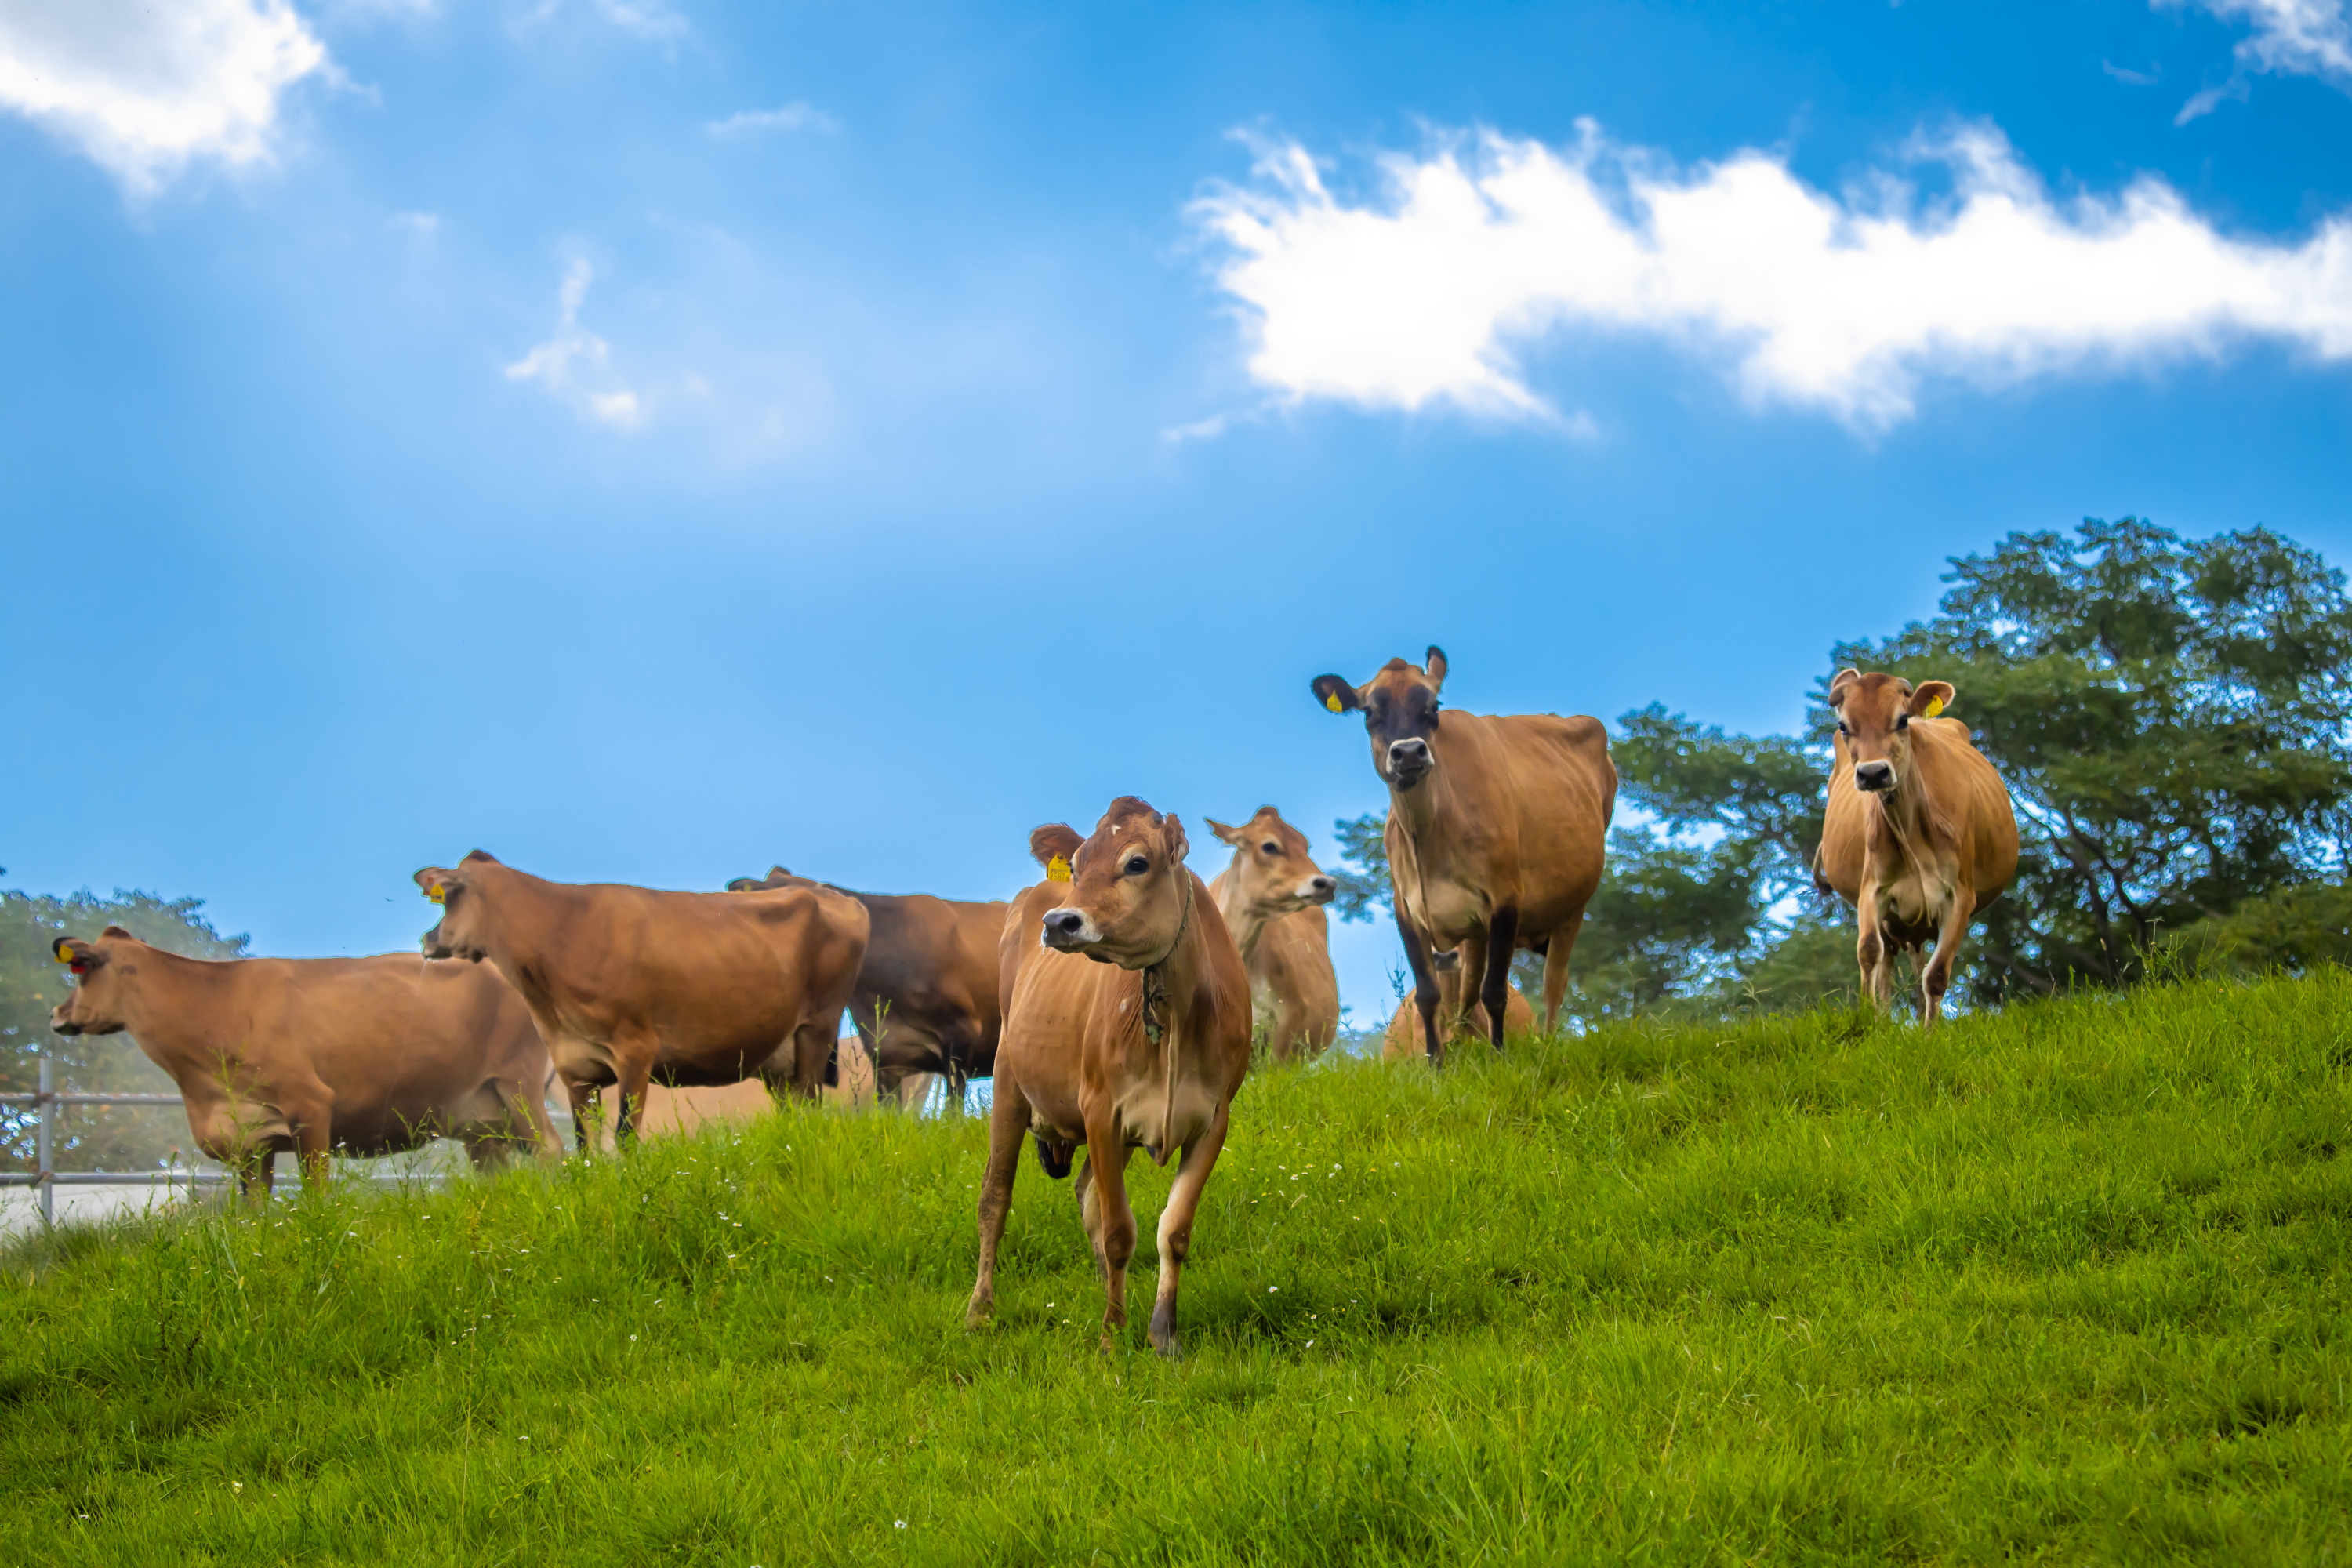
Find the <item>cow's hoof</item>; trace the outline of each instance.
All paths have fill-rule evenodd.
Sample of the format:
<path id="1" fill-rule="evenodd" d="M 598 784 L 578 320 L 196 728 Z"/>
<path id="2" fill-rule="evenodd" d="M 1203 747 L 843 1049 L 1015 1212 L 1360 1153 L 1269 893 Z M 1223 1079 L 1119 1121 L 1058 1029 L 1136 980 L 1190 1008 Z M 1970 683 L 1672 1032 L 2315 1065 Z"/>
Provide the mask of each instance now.
<path id="1" fill-rule="evenodd" d="M 992 1315 L 992 1301 L 975 1300 L 968 1307 L 964 1325 L 968 1331 L 987 1326 Z"/>
<path id="2" fill-rule="evenodd" d="M 1152 1347 L 1161 1358 L 1171 1362 L 1181 1361 L 1183 1354 L 1182 1347 L 1176 1336 L 1171 1333 L 1164 1335 L 1153 1335 Z"/>

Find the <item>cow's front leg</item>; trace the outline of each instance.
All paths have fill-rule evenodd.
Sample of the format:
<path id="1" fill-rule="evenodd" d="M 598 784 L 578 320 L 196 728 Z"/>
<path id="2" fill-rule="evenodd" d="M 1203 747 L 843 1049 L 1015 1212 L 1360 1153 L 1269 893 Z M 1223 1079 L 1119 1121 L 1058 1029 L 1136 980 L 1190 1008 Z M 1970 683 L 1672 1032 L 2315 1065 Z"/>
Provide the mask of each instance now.
<path id="1" fill-rule="evenodd" d="M 1087 1163 L 1093 1173 L 1094 1233 L 1106 1295 L 1101 1348 L 1109 1352 L 1127 1321 L 1127 1271 L 1136 1238 L 1137 1226 L 1125 1187 L 1125 1168 L 1132 1152 L 1113 1119 L 1105 1116 L 1087 1119 Z"/>
<path id="2" fill-rule="evenodd" d="M 1424 939 L 1404 911 L 1402 897 L 1392 889 L 1391 895 L 1397 926 L 1415 984 L 1414 1002 L 1423 1026 L 1423 1041 L 1428 1060 L 1434 1066 L 1443 1062 L 1443 1045 L 1437 1019 L 1439 993 Z"/>
<path id="3" fill-rule="evenodd" d="M 274 1192 L 274 1167 L 276 1150 L 266 1143 L 238 1151 L 233 1159 L 241 1199 L 251 1202 L 257 1184 L 262 1200 L 266 1201 Z"/>
<path id="4" fill-rule="evenodd" d="M 1497 1052 L 1504 1048 L 1507 1005 L 1509 994 L 1509 971 L 1516 946 L 1517 917 L 1517 908 L 1507 906 L 1495 910 L 1486 936 L 1485 973 L 1479 997 L 1487 1013 L 1491 1042 Z"/>
<path id="5" fill-rule="evenodd" d="M 1171 1359 L 1181 1356 L 1181 1348 L 1175 1330 L 1181 1267 L 1188 1258 L 1192 1226 L 1203 1189 L 1221 1152 L 1227 1132 L 1230 1101 L 1221 1106 L 1210 1128 L 1183 1150 L 1179 1170 L 1158 1226 L 1159 1278 L 1149 1334 L 1153 1349 Z"/>
<path id="6" fill-rule="evenodd" d="M 1890 1010 L 1893 952 L 1881 930 L 1875 882 L 1865 878 L 1857 903 L 1857 957 L 1863 995 L 1882 1014 Z"/>
<path id="7" fill-rule="evenodd" d="M 994 1273 L 998 1248 L 1006 1222 L 1023 1143 L 1028 1130 L 1030 1109 L 1024 1096 L 1001 1062 L 995 1082 L 990 1125 L 990 1153 L 982 1179 L 978 1206 L 979 1259 L 976 1281 L 967 1308 L 967 1328 L 984 1324 L 992 1310 Z"/>
<path id="8" fill-rule="evenodd" d="M 1956 887 L 1937 936 L 1932 959 L 1923 966 L 1922 980 L 1923 1026 L 1932 1026 L 1940 1016 L 1942 996 L 1948 988 L 1973 913 L 1974 901 L 1971 890 Z"/>

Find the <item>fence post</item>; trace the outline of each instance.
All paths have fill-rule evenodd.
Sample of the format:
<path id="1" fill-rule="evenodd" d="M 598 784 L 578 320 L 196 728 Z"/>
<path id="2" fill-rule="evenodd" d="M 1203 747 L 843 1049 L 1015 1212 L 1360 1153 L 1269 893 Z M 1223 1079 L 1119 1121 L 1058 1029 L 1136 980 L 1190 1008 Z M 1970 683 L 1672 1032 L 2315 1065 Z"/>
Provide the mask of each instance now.
<path id="1" fill-rule="evenodd" d="M 54 1059 L 45 1049 L 39 1058 L 37 1143 L 37 1171 L 45 1226 L 54 1224 L 54 1148 L 53 1131 L 55 1110 Z"/>

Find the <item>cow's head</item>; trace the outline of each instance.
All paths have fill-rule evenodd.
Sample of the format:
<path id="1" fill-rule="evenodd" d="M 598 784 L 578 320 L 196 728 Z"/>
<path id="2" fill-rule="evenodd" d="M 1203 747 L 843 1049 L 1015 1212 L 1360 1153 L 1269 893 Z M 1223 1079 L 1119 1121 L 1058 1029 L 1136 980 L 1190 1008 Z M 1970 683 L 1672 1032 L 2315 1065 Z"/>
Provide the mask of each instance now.
<path id="1" fill-rule="evenodd" d="M 1915 688 L 1906 680 L 1883 673 L 1864 674 L 1848 668 L 1833 678 L 1829 696 L 1846 758 L 1853 765 L 1853 783 L 1857 790 L 1885 795 L 1896 789 L 1909 763 L 1912 744 L 1911 726 L 1915 719 L 1934 717 L 1956 698 L 1956 688 L 1943 680 L 1929 680 Z"/>
<path id="2" fill-rule="evenodd" d="M 1240 907 L 1263 910 L 1270 919 L 1332 901 L 1338 884 L 1313 862 L 1306 836 L 1283 819 L 1276 807 L 1265 805 L 1244 825 L 1234 827 L 1206 818 L 1214 835 L 1236 852 L 1227 875 L 1238 890 Z"/>
<path id="3" fill-rule="evenodd" d="M 1044 914 L 1042 940 L 1046 946 L 1135 970 L 1162 961 L 1175 945 L 1189 912 L 1192 877 L 1184 863 L 1189 843 L 1179 818 L 1160 814 L 1139 798 L 1124 796 L 1113 801 L 1090 837 L 1082 840 L 1067 824 L 1038 827 L 1031 836 L 1031 853 L 1046 869 L 1048 880 L 1066 883 L 1061 904 Z"/>
<path id="4" fill-rule="evenodd" d="M 137 973 L 139 955 L 147 946 L 120 926 L 108 925 L 96 943 L 71 938 L 59 938 L 52 942 L 53 956 L 77 977 L 78 983 L 66 1000 L 52 1010 L 50 1028 L 64 1036 L 110 1035 L 126 1028 L 126 978 Z"/>
<path id="5" fill-rule="evenodd" d="M 500 863 L 486 852 L 475 849 L 454 869 L 429 867 L 415 873 L 414 879 L 427 898 L 443 908 L 442 919 L 420 941 L 425 956 L 434 959 L 457 958 L 478 963 L 487 956 L 488 917 L 481 898 L 470 889 L 472 874 L 484 867 L 496 867 Z"/>
<path id="6" fill-rule="evenodd" d="M 1417 667 L 1394 658 L 1365 685 L 1358 689 L 1334 674 L 1317 677 L 1310 687 L 1317 699 L 1329 712 L 1362 711 L 1377 773 L 1395 790 L 1411 790 L 1436 767 L 1434 739 L 1440 721 L 1440 694 L 1448 667 L 1444 651 L 1433 646 L 1427 650 L 1425 666 Z"/>

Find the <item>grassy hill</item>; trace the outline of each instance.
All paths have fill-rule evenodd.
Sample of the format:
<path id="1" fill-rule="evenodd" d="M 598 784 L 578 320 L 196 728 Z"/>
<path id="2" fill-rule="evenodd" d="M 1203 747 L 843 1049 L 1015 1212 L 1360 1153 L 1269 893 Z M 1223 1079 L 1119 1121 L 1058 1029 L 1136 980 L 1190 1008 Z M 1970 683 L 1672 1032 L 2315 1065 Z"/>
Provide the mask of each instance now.
<path id="1" fill-rule="evenodd" d="M 1710 1027 L 1619 1027 L 1428 1071 L 1347 1059 L 1254 1078 L 1201 1216 L 1183 1306 L 1189 1359 L 1162 1364 L 1131 1337 L 1108 1357 L 1097 1349 L 1099 1295 L 1067 1187 L 1024 1168 L 1005 1249 L 997 1326 L 964 1332 L 982 1126 L 814 1111 L 548 1173 L 57 1235 L 0 1257 L 0 1561 L 105 1563 L 1206 1563 L 2108 1561 L 2322 1562 L 2352 1556 L 2352 977 L 2157 988 L 1957 1020 L 1935 1035 L 1837 1015 Z M 1167 1176 L 1138 1160 L 1139 1208 L 1156 1214 Z M 1149 1302 L 1150 1218 L 1134 1288 Z"/>

